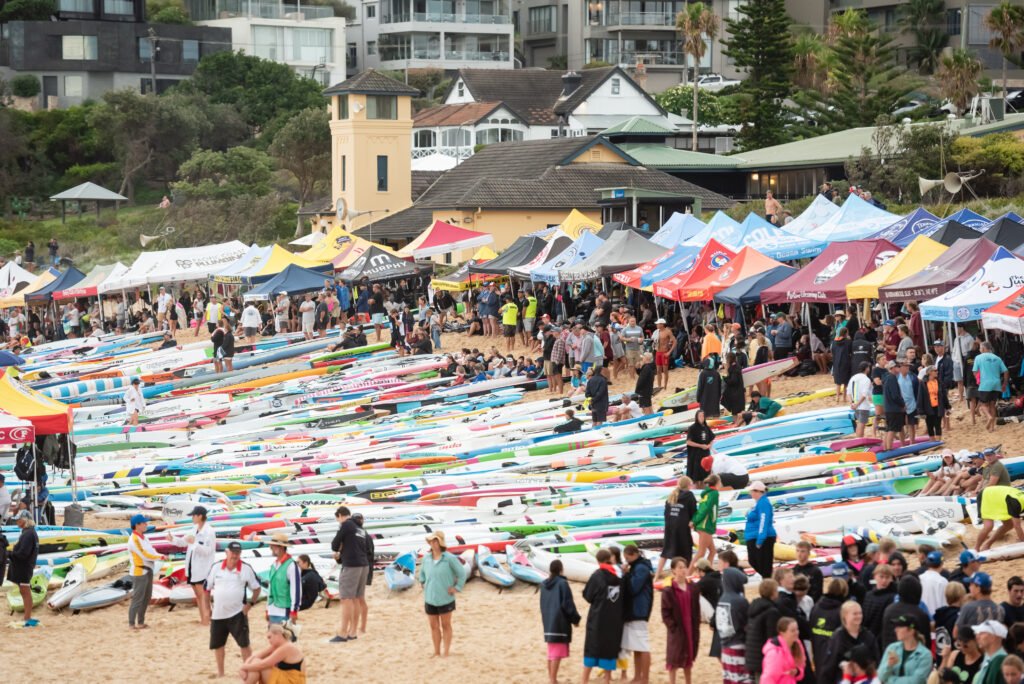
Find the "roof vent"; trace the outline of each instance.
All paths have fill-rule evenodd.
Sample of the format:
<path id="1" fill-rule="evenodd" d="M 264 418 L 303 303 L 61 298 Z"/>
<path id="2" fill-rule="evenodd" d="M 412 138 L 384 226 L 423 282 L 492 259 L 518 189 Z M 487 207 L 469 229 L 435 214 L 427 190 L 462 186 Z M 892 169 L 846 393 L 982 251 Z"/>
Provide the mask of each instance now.
<path id="1" fill-rule="evenodd" d="M 561 79 L 563 84 L 562 97 L 567 97 L 571 95 L 582 85 L 582 78 L 580 74 L 574 71 L 569 71 L 562 76 Z"/>

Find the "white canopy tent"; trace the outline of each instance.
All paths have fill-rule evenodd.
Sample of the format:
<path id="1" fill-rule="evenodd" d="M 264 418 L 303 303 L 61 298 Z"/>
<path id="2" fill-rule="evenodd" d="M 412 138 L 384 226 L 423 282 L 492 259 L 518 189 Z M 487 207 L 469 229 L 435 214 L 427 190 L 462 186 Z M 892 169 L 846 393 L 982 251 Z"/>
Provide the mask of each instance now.
<path id="1" fill-rule="evenodd" d="M 8 261 L 0 270 L 0 298 L 5 297 L 9 297 L 35 280 L 37 276 L 26 270 L 12 261 Z"/>
<path id="2" fill-rule="evenodd" d="M 115 280 L 108 279 L 102 283 L 99 289 L 99 294 L 156 284 L 203 280 L 244 256 L 251 248 L 236 240 L 231 242 L 190 248 L 179 248 L 154 252 L 143 252 L 121 277 Z"/>

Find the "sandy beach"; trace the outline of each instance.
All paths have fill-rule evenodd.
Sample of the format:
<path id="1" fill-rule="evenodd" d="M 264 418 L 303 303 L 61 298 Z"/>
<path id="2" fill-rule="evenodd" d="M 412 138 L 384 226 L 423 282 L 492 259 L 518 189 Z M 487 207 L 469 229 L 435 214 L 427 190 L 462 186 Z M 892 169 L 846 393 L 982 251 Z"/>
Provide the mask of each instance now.
<path id="1" fill-rule="evenodd" d="M 341 616 L 337 603 L 324 610 L 322 603 L 300 615 L 301 637 L 310 682 L 358 681 L 362 683 L 486 681 L 490 682 L 541 683 L 548 681 L 536 589 L 522 584 L 503 592 L 477 578 L 470 581 L 459 599 L 454 619 L 455 636 L 452 655 L 446 659 L 433 659 L 420 588 L 390 596 L 379 573 L 368 593 L 370 612 L 368 631 L 353 643 L 328 644 Z M 196 608 L 151 608 L 147 620 L 150 630 L 140 632 L 128 631 L 126 603 L 84 615 L 56 614 L 44 607 L 36 610 L 42 626 L 37 630 L 3 629 L 4 682 L 76 681 L 189 683 L 215 678 L 214 656 L 208 649 L 208 628 L 199 626 Z M 1007 455 L 1024 454 L 1024 426 L 1001 426 L 993 436 L 981 426 L 972 427 L 962 405 L 954 404 L 951 433 L 945 437 L 949 447 L 977 449 L 1001 443 Z M 652 681 L 667 681 L 664 665 L 665 636 L 656 601 L 651 637 L 653 652 Z M 773 395 L 780 397 L 795 392 L 831 387 L 831 376 L 818 375 L 806 378 L 784 378 L 774 383 Z M 995 578 L 995 600 L 1005 599 L 1005 579 L 1015 574 L 1024 574 L 1024 560 L 994 563 L 983 568 Z M 577 631 L 569 659 L 563 663 L 561 682 L 579 681 L 582 657 L 583 629 Z M 720 681 L 719 662 L 704 655 L 694 670 L 696 682 Z M 250 616 L 254 647 L 264 646 L 264 610 L 261 603 Z M 671 373 L 670 388 L 692 386 L 697 372 L 686 368 Z M 469 345 L 487 349 L 491 344 L 446 334 L 444 343 L 447 350 Z M 228 681 L 237 679 L 238 650 L 230 641 L 228 648 Z M 803 411 L 827 407 L 836 400 L 822 399 L 789 409 Z M 118 527 L 124 522 L 87 516 L 86 525 Z M 580 595 L 582 585 L 572 585 L 578 607 L 585 620 L 586 606 Z M 710 631 L 702 628 L 700 652 L 706 654 L 710 644 Z M 632 381 L 624 378 L 612 386 L 616 392 L 632 389 Z M 947 550 L 947 568 L 953 565 L 959 548 Z"/>

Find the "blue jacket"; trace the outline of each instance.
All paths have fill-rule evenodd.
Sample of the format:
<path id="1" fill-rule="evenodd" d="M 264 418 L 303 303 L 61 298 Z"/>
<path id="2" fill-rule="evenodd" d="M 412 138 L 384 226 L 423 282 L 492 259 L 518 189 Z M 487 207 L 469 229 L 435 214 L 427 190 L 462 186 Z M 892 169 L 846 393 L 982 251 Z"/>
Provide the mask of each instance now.
<path id="1" fill-rule="evenodd" d="M 747 514 L 744 535 L 744 540 L 748 542 L 754 541 L 761 546 L 768 538 L 777 536 L 773 523 L 773 508 L 767 495 L 763 495 Z"/>
<path id="2" fill-rule="evenodd" d="M 883 407 L 885 412 L 890 413 L 900 413 L 905 411 L 905 404 L 899 384 L 897 373 L 889 373 L 886 377 L 883 384 Z"/>
<path id="3" fill-rule="evenodd" d="M 653 585 L 653 567 L 650 561 L 644 557 L 640 557 L 630 565 L 630 569 L 625 578 L 626 580 L 625 586 L 627 594 L 625 621 L 641 620 L 645 621 L 649 620 L 652 611 L 654 594 Z"/>
<path id="4" fill-rule="evenodd" d="M 336 295 L 339 301 L 339 306 L 342 311 L 347 311 L 351 305 L 351 294 L 347 285 L 340 285 L 336 287 Z"/>
<path id="5" fill-rule="evenodd" d="M 367 287 L 360 288 L 356 306 L 356 311 L 359 313 L 368 313 L 369 309 L 368 298 L 369 300 L 369 293 Z"/>

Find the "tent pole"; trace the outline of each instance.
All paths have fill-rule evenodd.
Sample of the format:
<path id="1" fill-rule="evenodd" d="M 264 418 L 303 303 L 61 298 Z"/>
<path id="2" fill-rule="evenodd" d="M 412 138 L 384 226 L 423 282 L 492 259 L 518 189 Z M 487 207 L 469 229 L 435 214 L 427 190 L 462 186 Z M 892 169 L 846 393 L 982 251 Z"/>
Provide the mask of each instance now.
<path id="1" fill-rule="evenodd" d="M 922 358 L 925 352 L 926 353 L 929 346 L 928 333 L 928 322 L 922 317 L 922 332 L 924 345 L 924 349 L 922 353 Z"/>

